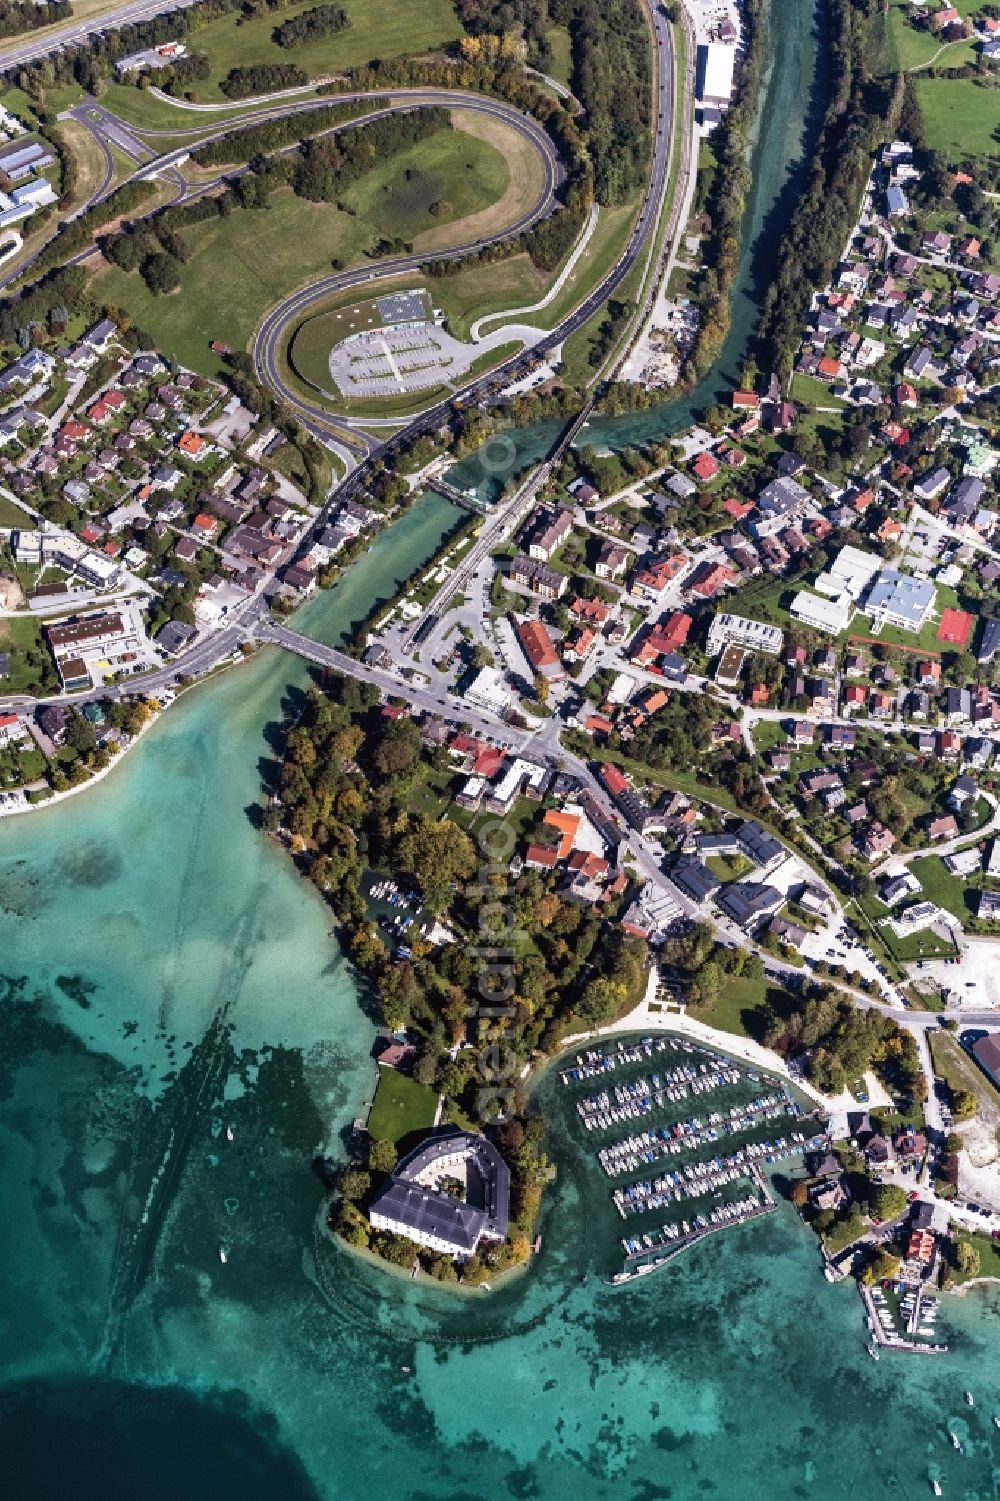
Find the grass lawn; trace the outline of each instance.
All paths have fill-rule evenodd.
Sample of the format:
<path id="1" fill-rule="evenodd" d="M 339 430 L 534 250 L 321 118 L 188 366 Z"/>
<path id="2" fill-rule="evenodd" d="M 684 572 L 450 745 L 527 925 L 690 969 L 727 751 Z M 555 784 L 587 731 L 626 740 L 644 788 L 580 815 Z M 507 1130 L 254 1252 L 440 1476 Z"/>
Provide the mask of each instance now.
<path id="1" fill-rule="evenodd" d="M 381 1067 L 379 1071 L 379 1080 L 368 1120 L 368 1129 L 372 1138 L 397 1142 L 411 1133 L 429 1130 L 433 1124 L 437 1103 L 437 1096 L 433 1088 L 421 1084 L 389 1067 Z"/>
<path id="2" fill-rule="evenodd" d="M 102 104 L 140 131 L 176 130 L 179 135 L 187 135 L 190 140 L 196 133 L 207 132 L 230 120 L 237 124 L 247 112 L 260 109 L 259 105 L 237 101 L 228 101 L 225 109 L 214 110 L 209 114 L 192 112 L 129 84 L 110 83 L 102 96 Z M 160 148 L 171 145 L 161 138 L 157 143 Z M 308 91 L 303 89 L 302 99 L 308 98 Z M 329 99 L 324 97 L 316 103 L 328 103 Z"/>
<path id="3" fill-rule="evenodd" d="M 346 5 L 351 23 L 345 30 L 299 47 L 281 48 L 271 39 L 276 26 L 313 8 L 316 0 L 302 0 L 277 13 L 246 20 L 239 12 L 215 19 L 199 29 L 191 41 L 192 47 L 208 54 L 211 77 L 192 86 L 198 100 L 225 100 L 217 85 L 232 68 L 265 63 L 295 63 L 313 78 L 368 64 L 373 58 L 387 59 L 432 49 L 461 37 L 463 29 L 449 0 L 367 0 Z"/>
<path id="4" fill-rule="evenodd" d="M 887 16 L 889 40 L 897 72 L 923 68 L 933 60 L 943 67 L 956 67 L 976 57 L 975 39 L 970 38 L 963 41 L 944 43 L 926 26 L 918 27 L 910 24 L 910 17 L 928 16 L 926 10 L 921 11 L 906 0 L 891 0 Z M 961 17 L 966 18 L 981 8 L 981 0 L 952 0 Z"/>
<path id="5" fill-rule="evenodd" d="M 690 1007 L 690 1013 L 693 1018 L 708 1025 L 733 1034 L 757 1039 L 760 1029 L 755 1025 L 756 1015 L 765 1002 L 771 1003 L 780 1014 L 794 1006 L 794 999 L 788 991 L 766 979 L 757 980 L 725 975 L 718 996 L 711 1003 Z"/>
<path id="6" fill-rule="evenodd" d="M 709 856 L 705 861 L 706 867 L 721 880 L 725 882 L 743 879 L 752 868 L 752 862 L 739 853 L 729 856 Z"/>
<path id="7" fill-rule="evenodd" d="M 487 313 L 531 305 L 541 299 L 553 278 L 537 270 L 525 252 L 508 259 L 491 264 L 465 266 L 451 275 L 431 279 L 426 283 L 435 304 L 445 312 L 449 331 L 458 338 L 467 337 L 472 324 Z"/>
<path id="8" fill-rule="evenodd" d="M 151 294 L 137 273 L 125 273 L 112 265 L 94 279 L 93 294 L 102 301 L 125 307 L 137 325 L 149 333 L 158 346 L 194 370 L 217 376 L 222 362 L 207 347 L 213 338 L 243 349 L 264 313 L 291 289 L 329 271 L 333 256 L 350 265 L 360 260 L 371 241 L 369 226 L 328 204 L 308 202 L 285 190 L 273 195 L 267 210 L 234 210 L 229 215 L 187 229 L 184 234 L 192 255 L 181 271 L 181 288 L 165 297 Z"/>
<path id="9" fill-rule="evenodd" d="M 98 141 L 84 126 L 74 119 L 68 119 L 60 122 L 56 128 L 58 134 L 73 155 L 77 169 L 77 188 L 73 201 L 74 206 L 86 202 L 103 181 L 105 172 L 105 158 Z"/>
<path id="10" fill-rule="evenodd" d="M 12 695 L 36 691 L 40 686 L 54 692 L 58 682 L 42 632 L 42 623 L 31 615 L 0 616 L 0 649 L 9 655 L 9 673 L 3 683 L 4 693 Z M 28 651 L 37 653 L 44 664 L 41 668 L 28 664 L 27 655 Z"/>
<path id="11" fill-rule="evenodd" d="M 980 1268 L 974 1276 L 1000 1278 L 1000 1243 L 994 1242 L 991 1237 L 983 1233 L 963 1231 L 957 1234 L 956 1239 L 959 1244 L 970 1244 L 979 1252 Z M 969 1274 L 963 1273 L 949 1265 L 948 1274 L 953 1282 L 960 1285 L 972 1279 Z"/>
<path id="12" fill-rule="evenodd" d="M 544 34 L 552 52 L 552 60 L 549 71 L 549 75 L 569 87 L 572 64 L 571 41 L 568 29 L 560 24 L 547 29 Z"/>
<path id="13" fill-rule="evenodd" d="M 300 377 L 320 389 L 329 389 L 332 381 L 328 362 L 330 350 L 334 345 L 353 333 L 382 326 L 376 298 L 364 299 L 358 302 L 341 298 L 328 310 L 310 317 L 296 330 L 289 348 L 289 362 Z"/>
<path id="14" fill-rule="evenodd" d="M 288 189 L 276 192 L 265 210 L 234 209 L 228 216 L 193 226 L 183 232 L 192 255 L 181 269 L 181 287 L 165 297 L 150 293 L 137 273 L 126 273 L 111 265 L 101 270 L 92 284 L 95 297 L 127 309 L 134 322 L 150 334 L 157 344 L 187 366 L 208 375 L 218 375 L 222 362 L 207 347 L 213 339 L 244 349 L 264 313 L 289 291 L 331 271 L 333 257 L 347 266 L 359 263 L 383 229 L 364 214 L 382 214 L 382 188 L 403 181 L 408 168 L 419 173 L 430 160 L 442 171 L 446 162 L 489 161 L 494 148 L 459 131 L 443 131 L 383 164 L 345 193 L 348 208 L 357 207 L 357 215 L 298 197 Z M 413 217 L 407 222 L 396 220 L 395 233 L 412 234 L 423 220 Z M 463 188 L 462 203 L 475 203 L 478 191 L 471 182 Z"/>
<path id="15" fill-rule="evenodd" d="M 830 386 L 824 381 L 815 377 L 798 373 L 792 376 L 790 398 L 810 407 L 826 407 L 838 410 L 844 409 L 848 404 L 842 399 L 835 397 Z"/>
<path id="16" fill-rule="evenodd" d="M 930 931 L 918 932 L 899 939 L 889 926 L 883 926 L 878 929 L 879 935 L 895 959 L 900 962 L 910 962 L 918 960 L 954 956 L 956 952 L 955 946 Z"/>
<path id="17" fill-rule="evenodd" d="M 997 120 L 996 93 L 980 87 L 974 81 L 962 78 L 923 79 L 918 77 L 915 81 L 916 92 L 924 122 L 928 147 L 946 153 L 957 161 L 976 156 L 990 157 L 996 150 L 994 135 Z"/>
<path id="18" fill-rule="evenodd" d="M 33 527 L 35 524 L 26 512 L 13 502 L 0 494 L 0 528 L 8 528 Z"/>
<path id="19" fill-rule="evenodd" d="M 939 856 L 925 856 L 911 862 L 910 867 L 923 888 L 922 898 L 933 902 L 955 915 L 965 924 L 975 917 L 975 894 L 982 881 L 969 880 L 949 874 Z"/>
<path id="20" fill-rule="evenodd" d="M 936 1073 L 945 1080 L 951 1090 L 969 1090 L 980 1100 L 994 1107 L 1000 1107 L 1000 1094 L 949 1031 L 942 1029 L 927 1033 Z M 961 1122 L 956 1128 L 961 1131 Z"/>

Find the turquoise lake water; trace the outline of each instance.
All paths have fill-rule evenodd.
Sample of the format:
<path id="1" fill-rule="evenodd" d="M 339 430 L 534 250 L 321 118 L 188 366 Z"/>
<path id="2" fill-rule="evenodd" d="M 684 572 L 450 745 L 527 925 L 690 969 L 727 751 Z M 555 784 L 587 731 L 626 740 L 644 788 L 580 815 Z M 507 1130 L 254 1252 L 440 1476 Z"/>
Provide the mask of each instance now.
<path id="1" fill-rule="evenodd" d="M 1000 1435 L 990 1420 L 1000 1391 L 1000 1298 L 995 1287 L 944 1302 L 941 1316 L 954 1349 L 945 1359 L 868 1358 L 857 1294 L 823 1282 L 814 1241 L 787 1207 L 763 1223 L 710 1239 L 664 1271 L 623 1290 L 603 1286 L 621 1227 L 552 1074 L 539 1084 L 560 1176 L 543 1207 L 543 1250 L 528 1273 L 489 1294 L 450 1295 L 359 1262 L 317 1234 L 322 1189 L 309 1164 L 317 1153 L 343 1154 L 344 1132 L 371 1095 L 373 1023 L 319 899 L 251 820 L 277 720 L 309 681 L 304 664 L 270 651 L 187 695 L 105 782 L 58 808 L 0 823 L 0 1350 L 0 1442 L 4 1495 L 40 1501 L 118 1497 L 442 1501 L 540 1497 L 560 1501 L 780 1501 L 923 1497 L 930 1463 L 945 1470 L 945 1494 L 972 1500 L 997 1496 Z M 422 501 L 331 591 L 296 620 L 333 642 L 439 544 L 452 508 Z M 969 1425 L 965 1456 L 953 1452 L 944 1427 L 950 1418 Z"/>
<path id="2" fill-rule="evenodd" d="M 600 1278 L 616 1266 L 621 1225 L 552 1074 L 539 1085 L 560 1177 L 543 1208 L 543 1250 L 528 1273 L 489 1294 L 448 1294 L 362 1263 L 317 1234 L 322 1190 L 309 1165 L 317 1152 L 341 1154 L 344 1131 L 372 1091 L 372 1024 L 316 894 L 252 825 L 260 765 L 271 753 L 269 728 L 308 680 L 302 665 L 273 651 L 186 696 L 104 783 L 61 807 L 0 825 L 0 976 L 0 1326 L 7 1388 L 0 1391 L 5 1493 L 20 1498 L 139 1496 L 387 1498 L 550 1497 L 557 1501 L 747 1498 L 922 1496 L 932 1462 L 965 1499 L 994 1496 L 1000 1300 L 993 1288 L 944 1304 L 953 1353 L 943 1359 L 867 1358 L 858 1296 L 822 1280 L 815 1243 L 787 1207 L 765 1222 L 713 1238 L 645 1282 L 610 1290 Z M 413 549 L 412 535 L 392 534 L 357 567 L 351 607 L 365 609 Z M 967 1455 L 955 1456 L 944 1428 L 948 1418 L 971 1419 Z M 961 1400 L 967 1386 L 980 1397 L 973 1415 Z"/>

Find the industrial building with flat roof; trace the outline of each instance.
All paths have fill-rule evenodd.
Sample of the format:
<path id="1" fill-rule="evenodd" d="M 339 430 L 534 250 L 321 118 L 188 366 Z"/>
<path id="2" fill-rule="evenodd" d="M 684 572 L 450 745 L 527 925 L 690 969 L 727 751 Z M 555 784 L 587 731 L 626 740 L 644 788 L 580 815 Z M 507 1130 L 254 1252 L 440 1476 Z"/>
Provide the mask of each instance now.
<path id="1" fill-rule="evenodd" d="M 723 612 L 713 618 L 707 637 L 706 646 L 707 655 L 711 656 L 724 649 L 727 645 L 734 644 L 767 654 L 776 655 L 780 652 L 783 641 L 783 633 L 780 627 L 767 624 L 729 613 Z"/>
<path id="2" fill-rule="evenodd" d="M 923 627 L 935 603 L 936 589 L 931 581 L 906 575 L 893 568 L 885 568 L 876 579 L 861 607 L 876 628 L 889 625 L 917 634 Z"/>
<path id="3" fill-rule="evenodd" d="M 735 46 L 712 42 L 698 46 L 697 67 L 697 99 L 699 103 L 718 106 L 728 105 L 732 97 L 736 55 Z"/>
<path id="4" fill-rule="evenodd" d="M 854 603 L 846 592 L 835 598 L 824 598 L 805 589 L 795 595 L 789 608 L 792 617 L 813 629 L 833 635 L 840 635 L 849 625 L 854 613 Z"/>

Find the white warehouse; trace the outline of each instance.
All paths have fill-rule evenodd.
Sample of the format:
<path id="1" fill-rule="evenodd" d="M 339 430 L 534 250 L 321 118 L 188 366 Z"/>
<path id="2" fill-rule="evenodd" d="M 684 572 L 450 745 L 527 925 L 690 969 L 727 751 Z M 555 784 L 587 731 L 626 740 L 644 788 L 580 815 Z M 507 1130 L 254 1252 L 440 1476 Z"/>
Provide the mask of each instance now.
<path id="1" fill-rule="evenodd" d="M 697 101 L 701 104 L 727 106 L 732 98 L 736 52 L 734 46 L 715 42 L 709 42 L 698 46 L 697 79 Z"/>

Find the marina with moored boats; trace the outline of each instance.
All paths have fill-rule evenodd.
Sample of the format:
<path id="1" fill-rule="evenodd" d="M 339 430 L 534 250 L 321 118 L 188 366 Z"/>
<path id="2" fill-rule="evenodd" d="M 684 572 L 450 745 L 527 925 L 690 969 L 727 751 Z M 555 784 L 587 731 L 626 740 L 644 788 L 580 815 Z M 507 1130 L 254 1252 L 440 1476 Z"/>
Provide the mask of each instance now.
<path id="1" fill-rule="evenodd" d="M 571 1092 L 587 1087 L 574 1102 L 577 1120 L 586 1133 L 584 1141 L 607 1179 L 612 1180 L 611 1201 L 630 1231 L 620 1239 L 625 1266 L 607 1279 L 614 1286 L 646 1276 L 707 1236 L 770 1214 L 777 1208 L 763 1171 L 767 1165 L 825 1143 L 825 1132 L 810 1120 L 806 1131 L 803 1109 L 789 1088 L 781 1081 L 674 1033 L 612 1041 L 589 1047 L 559 1071 L 560 1082 Z"/>

